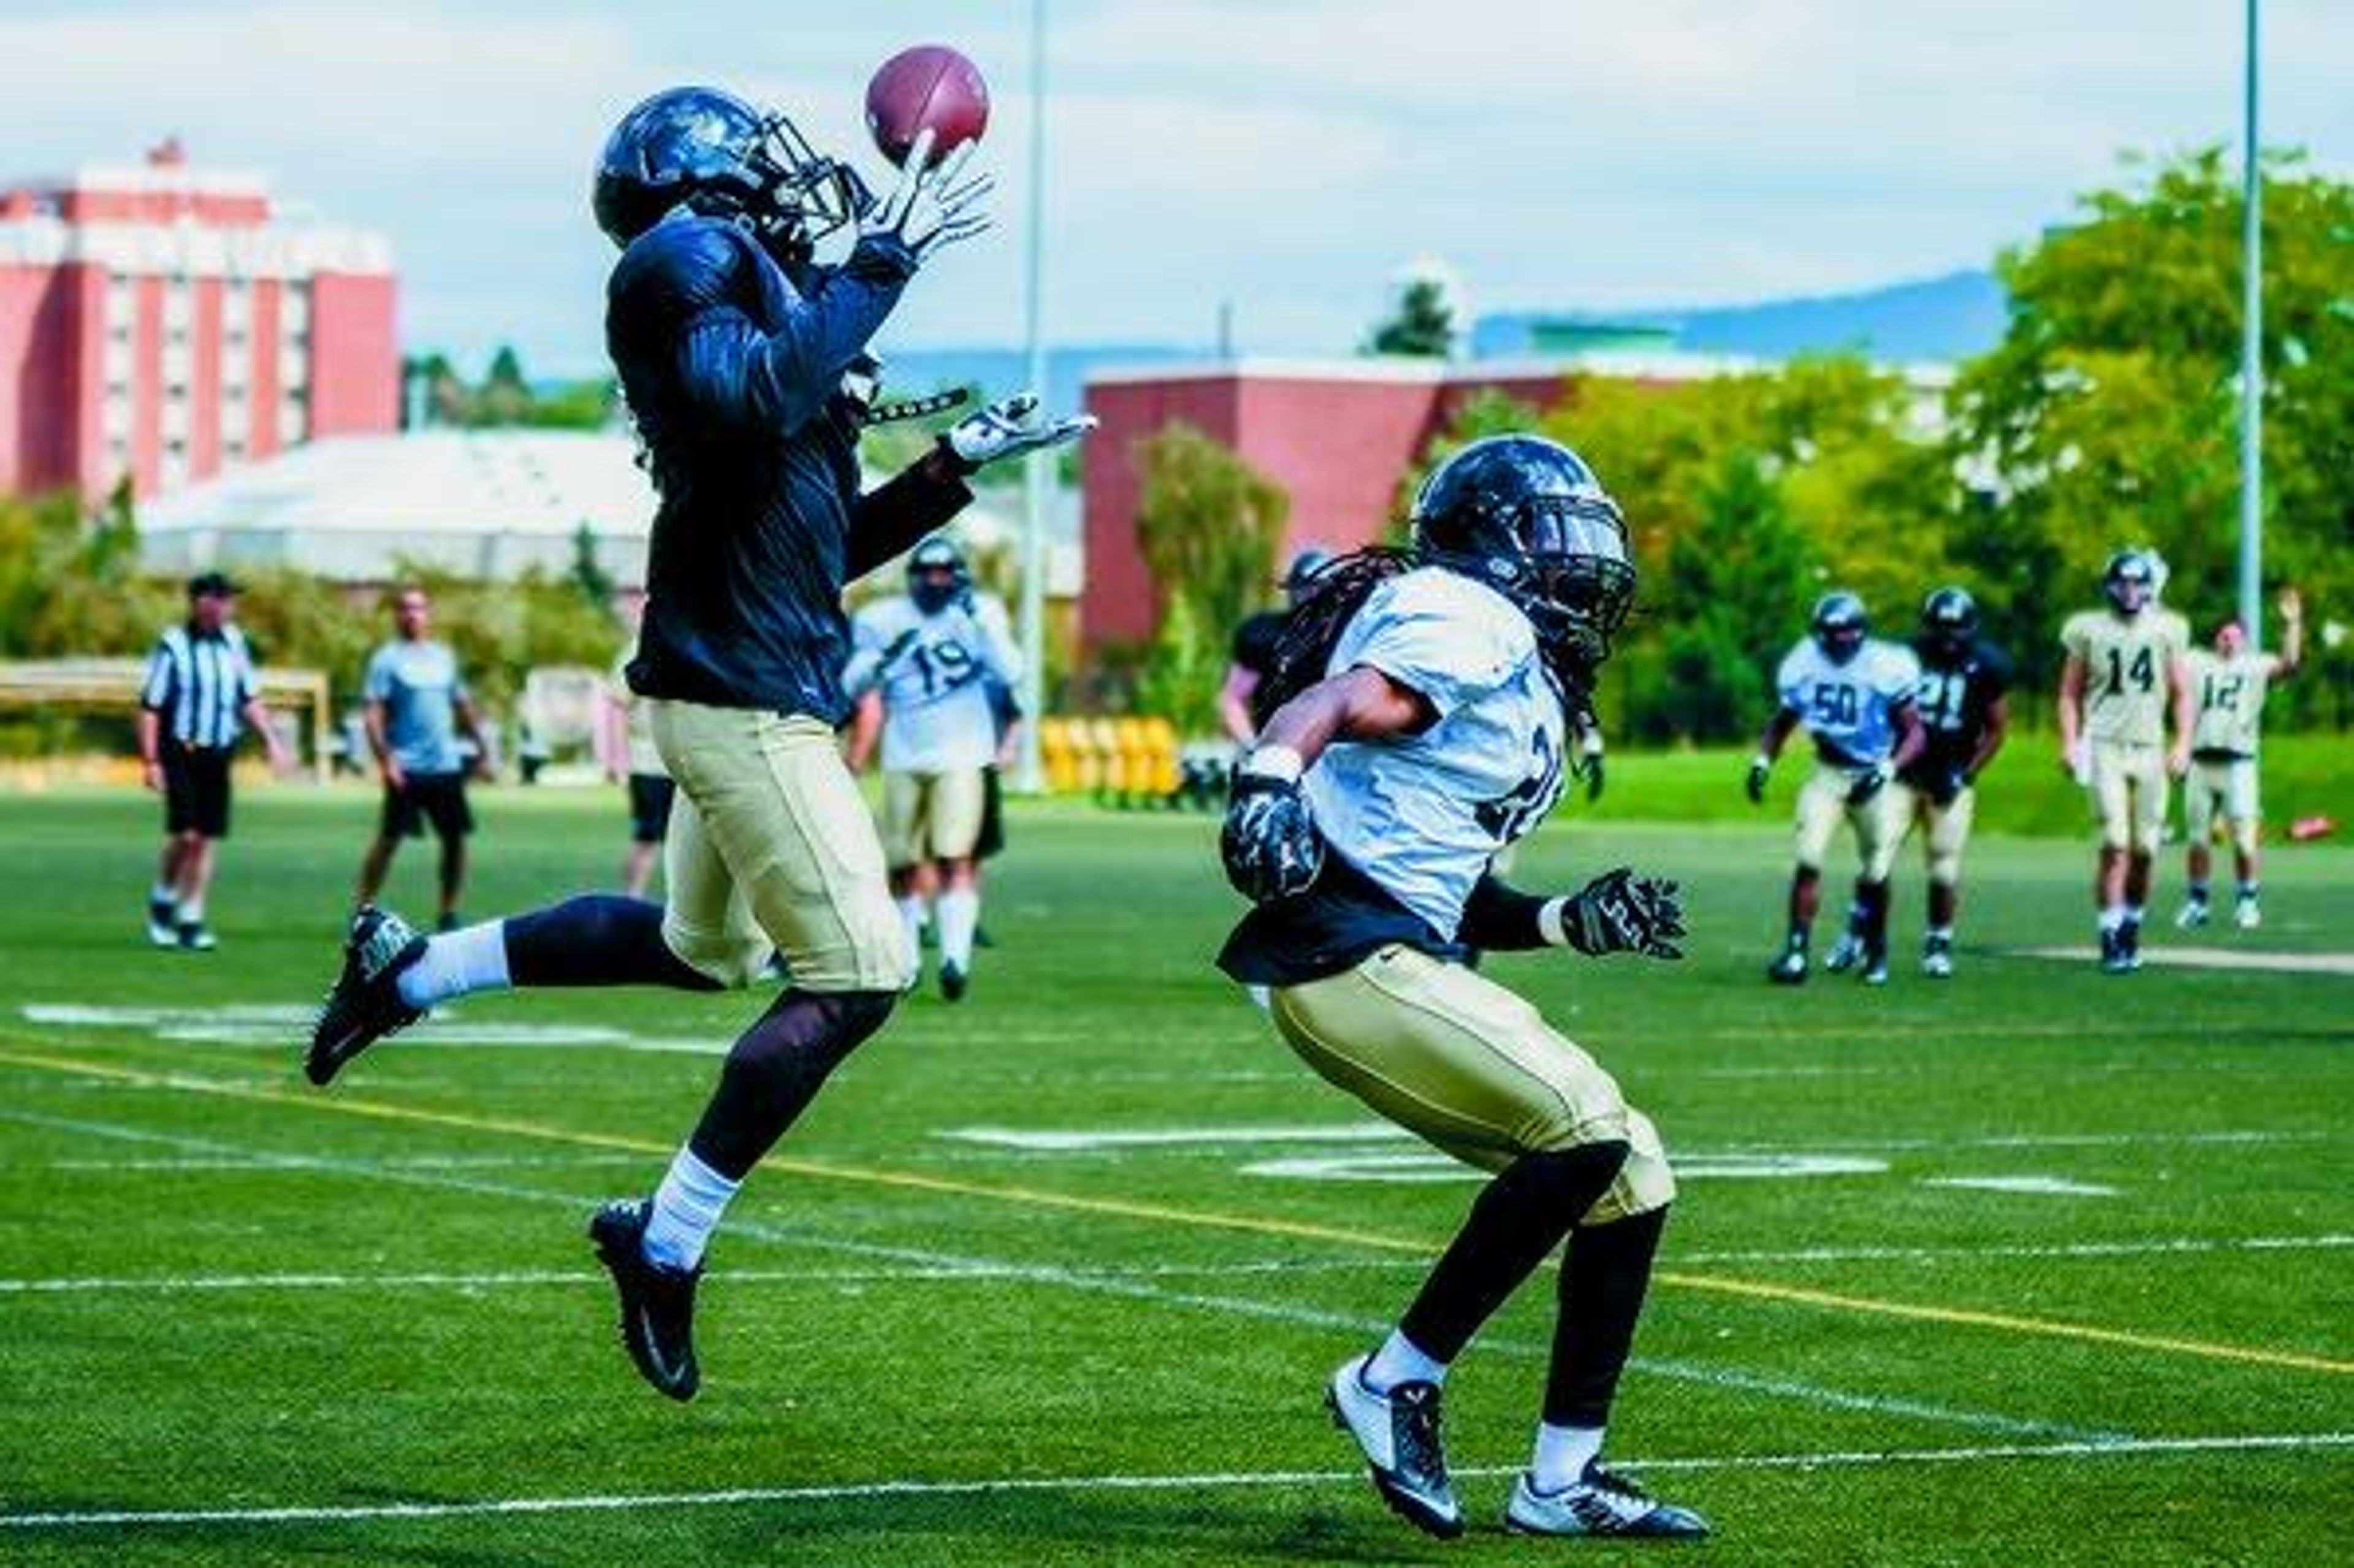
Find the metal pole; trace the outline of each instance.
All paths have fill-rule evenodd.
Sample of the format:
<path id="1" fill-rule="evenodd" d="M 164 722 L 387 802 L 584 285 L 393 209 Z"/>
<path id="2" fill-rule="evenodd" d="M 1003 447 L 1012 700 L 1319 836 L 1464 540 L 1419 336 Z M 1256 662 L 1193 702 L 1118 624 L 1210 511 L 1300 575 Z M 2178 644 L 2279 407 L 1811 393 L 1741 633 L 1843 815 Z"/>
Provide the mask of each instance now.
<path id="1" fill-rule="evenodd" d="M 1032 451 L 1024 460 L 1025 517 L 1023 538 L 1020 623 L 1023 664 L 1021 697 L 1024 716 L 1014 787 L 1018 793 L 1037 793 L 1043 787 L 1040 739 L 1045 658 L 1044 608 L 1047 567 L 1046 517 L 1056 458 L 1049 451 Z M 1047 394 L 1041 287 L 1045 149 L 1045 0 L 1032 0 L 1030 79 L 1032 99 L 1025 261 L 1025 323 L 1028 387 L 1042 398 Z"/>
<path id="2" fill-rule="evenodd" d="M 2261 168 L 2259 114 L 2258 0 L 2246 0 L 2243 152 L 2243 311 L 2241 375 L 2241 464 L 2239 568 L 2239 616 L 2252 648 L 2263 646 L 2262 546 L 2262 408 L 2264 373 L 2261 356 L 2262 320 Z"/>

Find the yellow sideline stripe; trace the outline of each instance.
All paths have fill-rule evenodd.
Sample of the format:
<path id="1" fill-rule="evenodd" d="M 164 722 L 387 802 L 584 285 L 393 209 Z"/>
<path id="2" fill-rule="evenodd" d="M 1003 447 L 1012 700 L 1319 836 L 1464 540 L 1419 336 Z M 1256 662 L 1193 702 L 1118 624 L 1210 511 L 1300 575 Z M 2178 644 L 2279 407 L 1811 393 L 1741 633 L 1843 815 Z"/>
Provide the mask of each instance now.
<path id="1" fill-rule="evenodd" d="M 2339 1375 L 2354 1373 L 2354 1363 L 2304 1354 L 1964 1308 L 1909 1304 L 1725 1276 L 1661 1270 L 1655 1280 L 1681 1288 L 1838 1310 L 2177 1353 L 2211 1360 Z M 1207 1228 L 1336 1243 L 1393 1252 L 1428 1254 L 1435 1245 L 1427 1241 L 1301 1222 L 1057 1192 L 1024 1187 L 986 1185 L 927 1175 L 772 1156 L 761 1161 L 763 1168 L 817 1179 L 885 1186 Z M 661 1157 L 674 1146 L 638 1138 L 565 1128 L 540 1123 L 409 1107 L 340 1096 L 296 1094 L 187 1075 L 0 1048 L 0 1064 L 366 1118 L 512 1136 Z"/>

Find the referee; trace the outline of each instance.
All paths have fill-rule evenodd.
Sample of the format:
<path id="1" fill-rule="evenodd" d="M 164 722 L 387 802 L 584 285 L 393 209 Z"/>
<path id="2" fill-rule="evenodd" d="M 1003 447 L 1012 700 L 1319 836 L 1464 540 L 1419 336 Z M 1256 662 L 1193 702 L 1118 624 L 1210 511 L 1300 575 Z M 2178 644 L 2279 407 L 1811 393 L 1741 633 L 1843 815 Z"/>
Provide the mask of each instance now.
<path id="1" fill-rule="evenodd" d="M 291 756 L 270 725 L 259 697 L 252 657 L 241 631 L 231 622 L 237 585 L 217 571 L 201 574 L 187 582 L 188 618 L 163 633 L 148 662 L 136 726 L 145 787 L 164 795 L 166 825 L 158 872 L 148 896 L 147 927 L 150 942 L 158 947 L 206 952 L 217 945 L 205 922 L 205 899 L 215 864 L 217 842 L 228 834 L 231 760 L 238 741 L 247 725 L 260 733 L 273 769 L 291 766 Z"/>

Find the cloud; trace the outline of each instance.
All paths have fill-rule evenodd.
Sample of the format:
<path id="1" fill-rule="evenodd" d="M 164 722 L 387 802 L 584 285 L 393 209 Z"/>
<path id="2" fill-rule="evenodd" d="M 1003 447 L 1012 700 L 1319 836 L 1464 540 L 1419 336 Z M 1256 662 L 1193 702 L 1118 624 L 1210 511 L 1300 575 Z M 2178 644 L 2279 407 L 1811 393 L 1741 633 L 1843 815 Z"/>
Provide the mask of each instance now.
<path id="1" fill-rule="evenodd" d="M 1978 264 L 2068 214 L 2077 193 L 2120 179 L 2116 154 L 2237 140 L 2241 7 L 2216 0 L 1052 0 L 1045 314 L 1066 339 L 1205 342 L 1230 301 L 1248 348 L 1343 351 L 1361 337 L 1406 257 L 1443 257 L 1489 305 L 1659 303 L 1850 288 Z M 589 160 L 620 108 L 661 84 L 712 78 L 789 107 L 818 143 L 873 162 L 857 115 L 865 71 L 906 43 L 937 37 L 973 53 L 992 79 L 1000 228 L 919 277 L 886 332 L 896 344 L 1009 343 L 1020 336 L 1032 101 L 1025 8 L 876 0 L 843 12 L 720 0 L 686 10 L 636 5 L 203 3 L 172 8 L 82 0 L 0 18 L 0 58 L 13 62 L 9 158 L 25 173 L 128 159 L 164 132 L 182 132 L 198 163 L 267 171 L 282 197 L 390 233 L 403 270 L 408 337 L 476 356 L 514 340 L 535 367 L 593 368 L 608 249 L 585 216 Z M 2338 0 L 2274 0 L 2265 7 L 2268 142 L 2303 144 L 2342 176 L 2354 144 L 2354 8 Z"/>

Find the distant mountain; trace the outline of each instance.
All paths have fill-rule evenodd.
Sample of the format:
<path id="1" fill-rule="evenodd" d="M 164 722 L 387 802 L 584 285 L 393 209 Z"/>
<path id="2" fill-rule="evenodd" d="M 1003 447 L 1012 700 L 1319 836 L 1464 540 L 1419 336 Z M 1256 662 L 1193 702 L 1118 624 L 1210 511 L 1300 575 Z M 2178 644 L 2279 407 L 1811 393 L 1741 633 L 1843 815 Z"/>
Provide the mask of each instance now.
<path id="1" fill-rule="evenodd" d="M 2008 323 L 2008 297 L 1991 273 L 1969 270 L 1934 279 L 1852 293 L 1765 302 L 1738 307 L 1672 307 L 1600 313 L 1574 311 L 1496 313 L 1479 318 L 1471 335 L 1475 358 L 1543 352 L 1545 341 L 1579 329 L 1653 329 L 1675 350 L 1776 360 L 1809 353 L 1857 352 L 1881 361 L 1956 361 L 1980 354 L 1999 342 Z"/>
<path id="2" fill-rule="evenodd" d="M 2007 296 L 1989 273 L 1974 270 L 1855 293 L 1764 302 L 1748 306 L 1590 312 L 1573 310 L 1495 313 L 1479 318 L 1470 335 L 1474 359 L 1560 354 L 1572 343 L 1782 359 L 1804 353 L 1857 352 L 1884 361 L 1954 361 L 1981 353 L 1999 341 L 2007 323 Z M 885 398 L 914 397 L 949 387 L 977 386 L 987 397 L 1003 396 L 1028 384 L 1026 357 L 1018 348 L 885 349 Z M 1106 368 L 1203 364 L 1214 356 L 1210 349 L 1166 344 L 1079 344 L 1051 349 L 1047 355 L 1045 397 L 1050 408 L 1077 408 L 1086 378 Z"/>
<path id="3" fill-rule="evenodd" d="M 983 397 L 995 397 L 1022 390 L 1029 382 L 1026 354 L 1017 349 L 885 349 L 885 399 L 913 397 L 952 387 L 977 387 Z M 1177 363 L 1197 363 L 1210 357 L 1208 351 L 1164 344 L 1104 344 L 1053 348 L 1046 354 L 1044 403 L 1051 409 L 1075 409 L 1080 406 L 1085 379 L 1098 369 Z"/>

